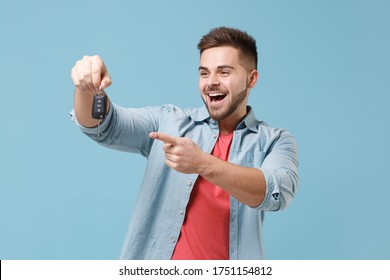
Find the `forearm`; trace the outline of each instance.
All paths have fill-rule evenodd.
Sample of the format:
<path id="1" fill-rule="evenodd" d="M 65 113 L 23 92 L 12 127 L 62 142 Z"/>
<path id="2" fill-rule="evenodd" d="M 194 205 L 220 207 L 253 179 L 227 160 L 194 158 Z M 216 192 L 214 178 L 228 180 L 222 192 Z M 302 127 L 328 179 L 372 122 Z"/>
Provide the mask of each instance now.
<path id="1" fill-rule="evenodd" d="M 259 169 L 241 166 L 224 161 L 208 154 L 205 158 L 205 164 L 199 174 L 210 182 L 222 188 L 234 197 L 239 201 L 252 207 L 258 206 L 264 199 L 266 192 L 266 183 L 263 174 Z"/>
<path id="2" fill-rule="evenodd" d="M 206 179 L 210 182 L 224 189 L 239 201 L 253 207 L 259 206 L 264 210 L 277 210 L 284 209 L 293 198 L 298 186 L 298 167 L 296 143 L 292 136 L 287 133 L 277 141 L 272 150 L 267 156 L 261 164 L 261 169 L 241 166 L 224 161 L 205 152 L 189 138 L 185 137 L 176 137 L 160 132 L 152 132 L 149 137 L 162 141 L 166 159 L 166 164 L 171 168 L 179 172 L 187 174 L 198 174 Z"/>
<path id="3" fill-rule="evenodd" d="M 265 197 L 266 191 L 266 183 L 262 172 L 258 169 L 240 166 L 224 161 L 201 150 L 191 139 L 184 137 L 176 137 L 160 132 L 152 132 L 149 137 L 162 141 L 166 159 L 166 164 L 171 168 L 179 172 L 187 174 L 198 174 L 210 182 L 224 189 L 239 201 L 253 207 L 260 205 Z"/>

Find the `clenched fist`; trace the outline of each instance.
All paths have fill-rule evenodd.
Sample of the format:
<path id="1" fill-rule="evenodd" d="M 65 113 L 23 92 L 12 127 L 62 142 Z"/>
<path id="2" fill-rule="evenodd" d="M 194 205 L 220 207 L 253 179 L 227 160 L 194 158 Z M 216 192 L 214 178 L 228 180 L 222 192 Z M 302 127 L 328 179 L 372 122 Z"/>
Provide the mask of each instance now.
<path id="1" fill-rule="evenodd" d="M 95 93 L 100 90 L 108 87 L 112 84 L 111 78 L 103 61 L 99 56 L 95 55 L 96 56 L 85 56 L 80 60 L 77 61 L 75 65 L 72 69 L 71 74 L 72 79 L 77 89 L 86 92 L 91 92 Z"/>

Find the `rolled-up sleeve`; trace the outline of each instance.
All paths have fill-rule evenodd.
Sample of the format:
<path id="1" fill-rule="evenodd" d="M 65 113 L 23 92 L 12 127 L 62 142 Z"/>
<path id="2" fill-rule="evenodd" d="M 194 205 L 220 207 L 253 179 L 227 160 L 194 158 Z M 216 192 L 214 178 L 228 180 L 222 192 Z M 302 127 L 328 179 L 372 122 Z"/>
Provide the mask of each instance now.
<path id="1" fill-rule="evenodd" d="M 259 169 L 262 171 L 266 182 L 266 194 L 264 200 L 257 208 L 261 210 L 268 210 L 275 211 L 285 209 L 293 199 L 298 188 L 298 155 L 296 142 L 293 136 L 286 131 L 283 131 L 273 144 Z"/>

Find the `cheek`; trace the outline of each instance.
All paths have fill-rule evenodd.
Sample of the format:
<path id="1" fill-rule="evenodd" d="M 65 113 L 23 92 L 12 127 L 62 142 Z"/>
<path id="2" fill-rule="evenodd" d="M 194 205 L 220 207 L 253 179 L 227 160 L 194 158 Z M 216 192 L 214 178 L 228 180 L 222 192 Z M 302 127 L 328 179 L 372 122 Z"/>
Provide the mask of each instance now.
<path id="1" fill-rule="evenodd" d="M 200 79 L 198 83 L 199 90 L 202 92 L 203 92 L 205 88 L 206 82 L 201 79 Z"/>
<path id="2" fill-rule="evenodd" d="M 240 92 L 247 88 L 247 86 L 246 79 L 239 79 L 241 80 L 232 81 L 227 85 L 231 91 L 236 92 Z"/>

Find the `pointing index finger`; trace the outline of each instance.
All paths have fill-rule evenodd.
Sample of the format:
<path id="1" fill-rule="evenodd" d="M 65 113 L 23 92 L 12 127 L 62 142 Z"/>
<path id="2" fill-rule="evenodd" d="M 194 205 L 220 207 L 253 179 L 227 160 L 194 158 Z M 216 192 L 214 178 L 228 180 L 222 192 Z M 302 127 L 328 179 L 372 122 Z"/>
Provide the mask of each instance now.
<path id="1" fill-rule="evenodd" d="M 174 145 L 178 144 L 178 139 L 180 138 L 172 136 L 168 134 L 160 132 L 151 132 L 149 135 L 149 137 L 154 139 L 159 140 L 165 143 L 168 143 Z"/>

